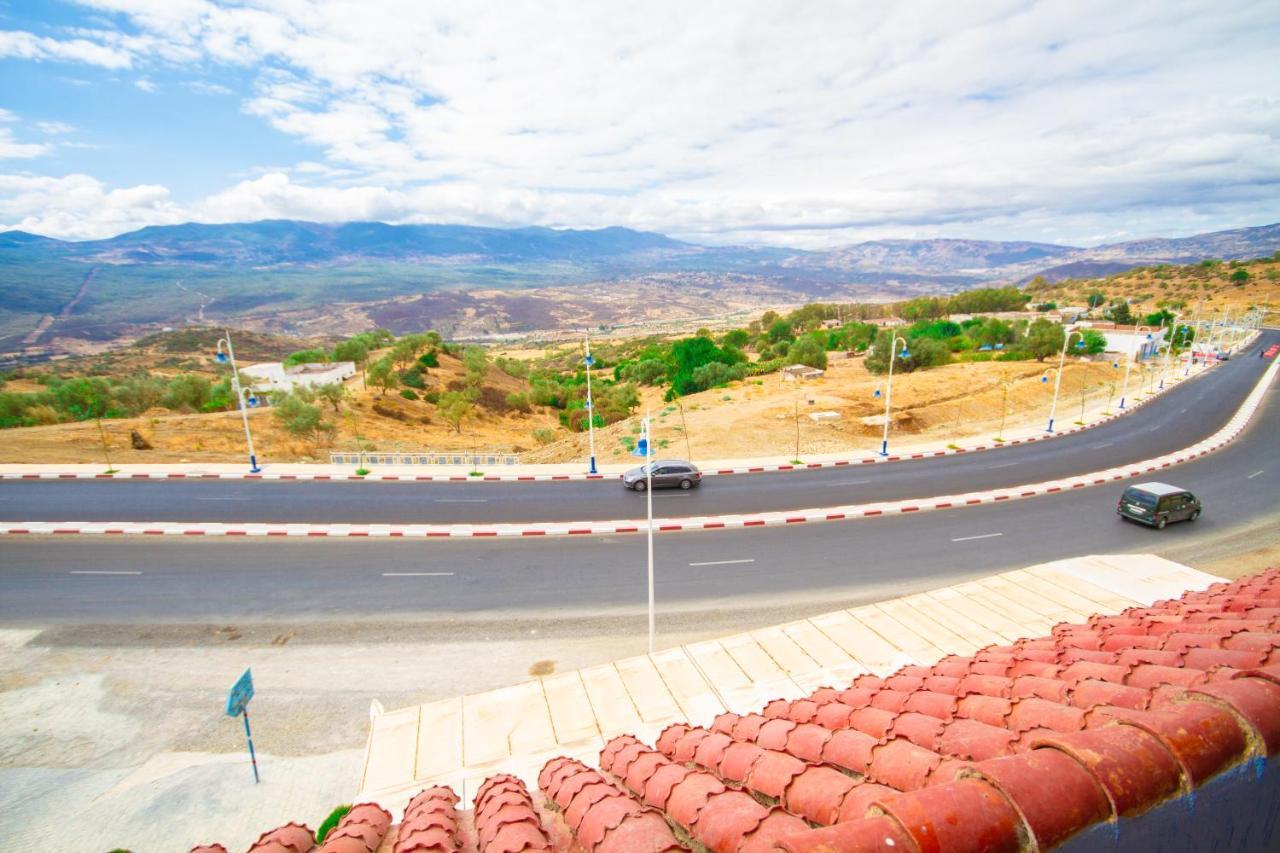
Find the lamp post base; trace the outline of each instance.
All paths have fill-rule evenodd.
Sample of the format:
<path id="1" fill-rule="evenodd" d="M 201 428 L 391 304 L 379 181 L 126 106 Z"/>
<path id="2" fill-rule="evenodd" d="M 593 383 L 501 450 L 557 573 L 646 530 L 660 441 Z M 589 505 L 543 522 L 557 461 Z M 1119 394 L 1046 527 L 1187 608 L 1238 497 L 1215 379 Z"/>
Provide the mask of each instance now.
<path id="1" fill-rule="evenodd" d="M 1052 434 L 1054 431 L 1054 422 L 1055 422 L 1053 418 L 1051 418 L 1048 423 L 1046 431 L 1047 433 Z"/>
<path id="2" fill-rule="evenodd" d="M 596 464 L 596 460 L 594 456 L 591 456 L 589 462 L 589 474 L 593 474 L 593 475 L 598 473 Z"/>
<path id="3" fill-rule="evenodd" d="M 886 457 L 888 456 L 887 449 L 887 440 L 882 442 L 882 448 L 879 455 Z"/>
<path id="4" fill-rule="evenodd" d="M 258 465 L 255 455 L 251 455 L 250 460 L 251 464 L 250 473 L 261 473 L 261 469 Z"/>

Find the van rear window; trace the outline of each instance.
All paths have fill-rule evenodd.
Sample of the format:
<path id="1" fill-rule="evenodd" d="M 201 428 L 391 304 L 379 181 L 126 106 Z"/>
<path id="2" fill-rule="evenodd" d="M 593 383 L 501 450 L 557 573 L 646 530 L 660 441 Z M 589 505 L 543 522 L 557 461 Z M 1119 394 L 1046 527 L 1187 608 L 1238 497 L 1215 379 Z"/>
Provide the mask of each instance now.
<path id="1" fill-rule="evenodd" d="M 1124 494 L 1122 499 L 1126 502 L 1136 504 L 1148 508 L 1155 508 L 1157 504 L 1157 500 L 1156 496 L 1146 492 L 1134 489 L 1128 489 Z"/>

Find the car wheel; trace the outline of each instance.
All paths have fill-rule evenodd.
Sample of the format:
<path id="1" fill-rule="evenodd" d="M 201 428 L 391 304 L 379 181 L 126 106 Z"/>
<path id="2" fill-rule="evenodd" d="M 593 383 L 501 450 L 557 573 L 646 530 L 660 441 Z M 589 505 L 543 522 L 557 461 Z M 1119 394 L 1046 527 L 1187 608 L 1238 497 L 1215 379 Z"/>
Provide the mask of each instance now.
<path id="1" fill-rule="evenodd" d="M 680 481 L 680 488 L 683 490 L 689 490 L 692 486 L 692 482 L 688 479 Z"/>
<path id="2" fill-rule="evenodd" d="M 1167 523 L 1167 518 L 1160 518 L 1155 525 L 1157 529 L 1164 529 Z"/>
<path id="3" fill-rule="evenodd" d="M 1197 520 L 1201 514 L 1201 510 L 1197 509 L 1189 516 L 1188 520 L 1193 522 Z"/>
<path id="4" fill-rule="evenodd" d="M 647 487 L 646 480 L 639 480 L 633 487 L 635 491 L 640 492 L 644 492 Z"/>

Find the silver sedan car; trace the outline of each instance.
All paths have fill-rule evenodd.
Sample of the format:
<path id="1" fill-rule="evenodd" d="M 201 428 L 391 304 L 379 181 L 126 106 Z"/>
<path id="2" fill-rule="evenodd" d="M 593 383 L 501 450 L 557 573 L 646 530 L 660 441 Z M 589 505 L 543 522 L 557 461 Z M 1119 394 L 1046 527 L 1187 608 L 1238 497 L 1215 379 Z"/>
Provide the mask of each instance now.
<path id="1" fill-rule="evenodd" d="M 679 488 L 687 490 L 700 484 L 702 473 L 691 462 L 676 460 L 656 460 L 650 464 L 652 468 L 651 480 L 654 488 Z M 647 488 L 646 467 L 640 466 L 627 471 L 623 476 L 623 483 L 626 488 L 642 492 Z"/>

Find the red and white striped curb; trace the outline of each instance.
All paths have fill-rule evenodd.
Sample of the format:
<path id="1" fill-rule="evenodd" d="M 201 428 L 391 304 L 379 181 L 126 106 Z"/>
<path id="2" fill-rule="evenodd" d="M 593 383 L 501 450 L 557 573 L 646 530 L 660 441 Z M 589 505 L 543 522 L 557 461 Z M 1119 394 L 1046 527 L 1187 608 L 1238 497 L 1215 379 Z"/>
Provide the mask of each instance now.
<path id="1" fill-rule="evenodd" d="M 0 480 L 194 480 L 301 482 L 443 483 L 542 482 L 561 482 L 620 479 L 622 474 L 486 474 L 482 476 L 413 474 L 354 474 L 217 472 L 119 472 L 111 474 L 88 471 L 65 472 L 41 471 L 37 472 L 0 472 Z M 1157 391 L 1129 403 L 1124 410 L 1085 425 L 1076 425 L 1044 435 L 1034 435 L 1001 443 L 981 444 L 884 456 L 877 454 L 862 457 L 797 464 L 743 465 L 703 470 L 704 476 L 715 476 L 788 472 L 854 466 L 940 457 L 993 450 L 1044 441 L 1088 430 L 1124 417 L 1184 381 L 1184 377 L 1173 377 L 1163 391 Z M 1194 379 L 1217 364 L 1210 364 L 1195 374 Z"/>
<path id="2" fill-rule="evenodd" d="M 1004 489 L 891 502 L 841 506 L 759 514 L 653 519 L 656 532 L 764 527 L 898 515 L 1003 502 L 1068 491 L 1138 477 L 1201 457 L 1232 442 L 1245 428 L 1258 409 L 1280 366 L 1280 362 L 1272 363 L 1230 421 L 1215 434 L 1183 450 L 1144 461 L 1077 476 Z M 141 522 L 0 522 L 0 535 L 35 534 L 299 537 L 347 538 L 352 537 L 452 538 L 461 539 L 625 534 L 647 530 L 646 519 L 620 521 L 470 525 L 393 524 L 389 525 Z"/>

